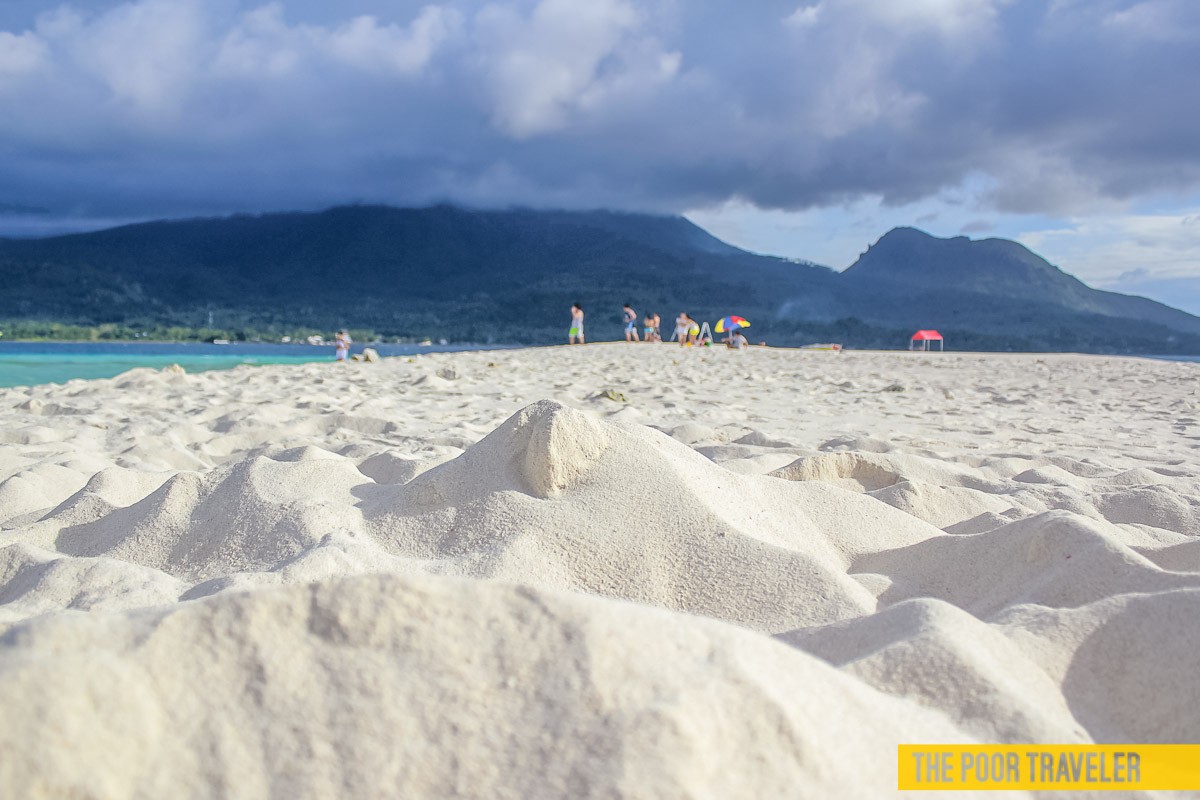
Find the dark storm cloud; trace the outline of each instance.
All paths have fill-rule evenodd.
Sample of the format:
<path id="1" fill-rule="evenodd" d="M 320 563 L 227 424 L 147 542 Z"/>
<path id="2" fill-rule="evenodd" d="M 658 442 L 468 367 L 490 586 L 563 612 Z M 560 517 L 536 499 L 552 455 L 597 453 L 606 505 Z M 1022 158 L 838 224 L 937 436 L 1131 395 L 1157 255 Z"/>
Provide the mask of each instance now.
<path id="1" fill-rule="evenodd" d="M 979 177 L 998 211 L 1071 213 L 1101 201 L 1200 187 L 1200 108 L 1193 76 L 1200 73 L 1200 4 L 1183 1 L 821 0 L 742 4 L 673 0 L 528 0 L 524 2 L 241 2 L 237 0 L 150 0 L 59 4 L 15 0 L 0 6 L 0 205 L 46 207 L 63 216 L 140 217 L 321 206 L 344 202 L 610 207 L 679 211 L 737 197 L 768 208 L 801 209 L 876 195 L 891 203 L 911 202 Z"/>

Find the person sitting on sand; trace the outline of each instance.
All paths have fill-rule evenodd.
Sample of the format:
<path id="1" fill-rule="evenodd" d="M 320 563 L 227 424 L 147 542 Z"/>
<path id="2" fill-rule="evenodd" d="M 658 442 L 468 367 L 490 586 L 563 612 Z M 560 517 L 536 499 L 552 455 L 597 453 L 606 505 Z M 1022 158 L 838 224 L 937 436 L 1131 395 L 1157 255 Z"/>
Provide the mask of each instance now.
<path id="1" fill-rule="evenodd" d="M 639 342 L 639 335 L 636 326 L 637 315 L 629 303 L 626 303 L 623 308 L 625 327 L 625 338 L 627 342 Z"/>
<path id="2" fill-rule="evenodd" d="M 580 304 L 576 303 L 571 306 L 571 321 L 568 339 L 570 344 L 584 344 L 584 313 Z"/>
<path id="3" fill-rule="evenodd" d="M 726 343 L 729 348 L 740 350 L 744 348 L 748 345 L 748 341 L 740 329 L 734 329 L 726 339 Z"/>
<path id="4" fill-rule="evenodd" d="M 336 334 L 335 341 L 335 357 L 337 362 L 346 362 L 352 340 L 346 330 L 341 330 Z"/>

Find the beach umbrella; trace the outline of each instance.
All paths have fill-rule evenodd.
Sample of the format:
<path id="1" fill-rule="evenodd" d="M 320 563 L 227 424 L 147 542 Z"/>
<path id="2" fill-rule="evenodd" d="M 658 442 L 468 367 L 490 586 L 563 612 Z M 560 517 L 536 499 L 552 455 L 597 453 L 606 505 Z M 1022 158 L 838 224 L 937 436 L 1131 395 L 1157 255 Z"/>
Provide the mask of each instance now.
<path id="1" fill-rule="evenodd" d="M 739 316 L 728 316 L 718 321 L 714 329 L 718 333 L 722 333 L 740 328 L 747 328 L 751 326 L 750 322 L 744 318 Z"/>

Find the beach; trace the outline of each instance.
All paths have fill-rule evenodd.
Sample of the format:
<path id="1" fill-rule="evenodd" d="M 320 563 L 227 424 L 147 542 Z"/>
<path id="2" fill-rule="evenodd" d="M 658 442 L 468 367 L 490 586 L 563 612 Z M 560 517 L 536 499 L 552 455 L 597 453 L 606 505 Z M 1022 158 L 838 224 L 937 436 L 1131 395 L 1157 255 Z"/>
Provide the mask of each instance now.
<path id="1" fill-rule="evenodd" d="M 180 368 L 136 369 L 111 379 L 0 390 L 0 795 L 18 797 L 882 797 L 896 795 L 898 743 L 1200 743 L 1200 364 L 1083 355 L 800 351 L 615 343 L 384 358 L 380 363 L 275 365 L 191 374 Z"/>

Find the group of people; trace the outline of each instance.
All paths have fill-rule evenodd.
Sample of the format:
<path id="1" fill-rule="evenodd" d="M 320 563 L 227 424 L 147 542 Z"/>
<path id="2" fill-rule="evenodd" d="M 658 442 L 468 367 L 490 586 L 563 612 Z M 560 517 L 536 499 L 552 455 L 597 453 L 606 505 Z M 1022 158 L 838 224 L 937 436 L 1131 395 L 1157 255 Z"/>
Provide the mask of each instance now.
<path id="1" fill-rule="evenodd" d="M 643 322 L 643 328 L 644 342 L 662 342 L 660 330 L 661 320 L 658 314 L 646 313 Z M 630 305 L 626 304 L 623 308 L 625 327 L 625 338 L 627 342 L 639 342 L 639 335 L 636 324 L 637 320 L 637 315 Z"/>
<path id="2" fill-rule="evenodd" d="M 637 325 L 638 316 L 631 304 L 625 303 L 623 310 L 625 341 L 630 342 L 663 342 L 660 330 L 661 318 L 657 313 L 647 313 L 643 319 L 642 335 L 640 337 Z M 672 338 L 679 341 L 681 346 L 703 346 L 712 344 L 712 335 L 685 312 L 681 312 L 676 319 L 676 325 Z M 568 336 L 568 344 L 585 344 L 584 312 L 580 303 L 574 303 L 571 308 L 571 320 Z M 724 343 L 730 348 L 741 349 L 747 346 L 748 341 L 738 328 L 728 332 Z"/>

